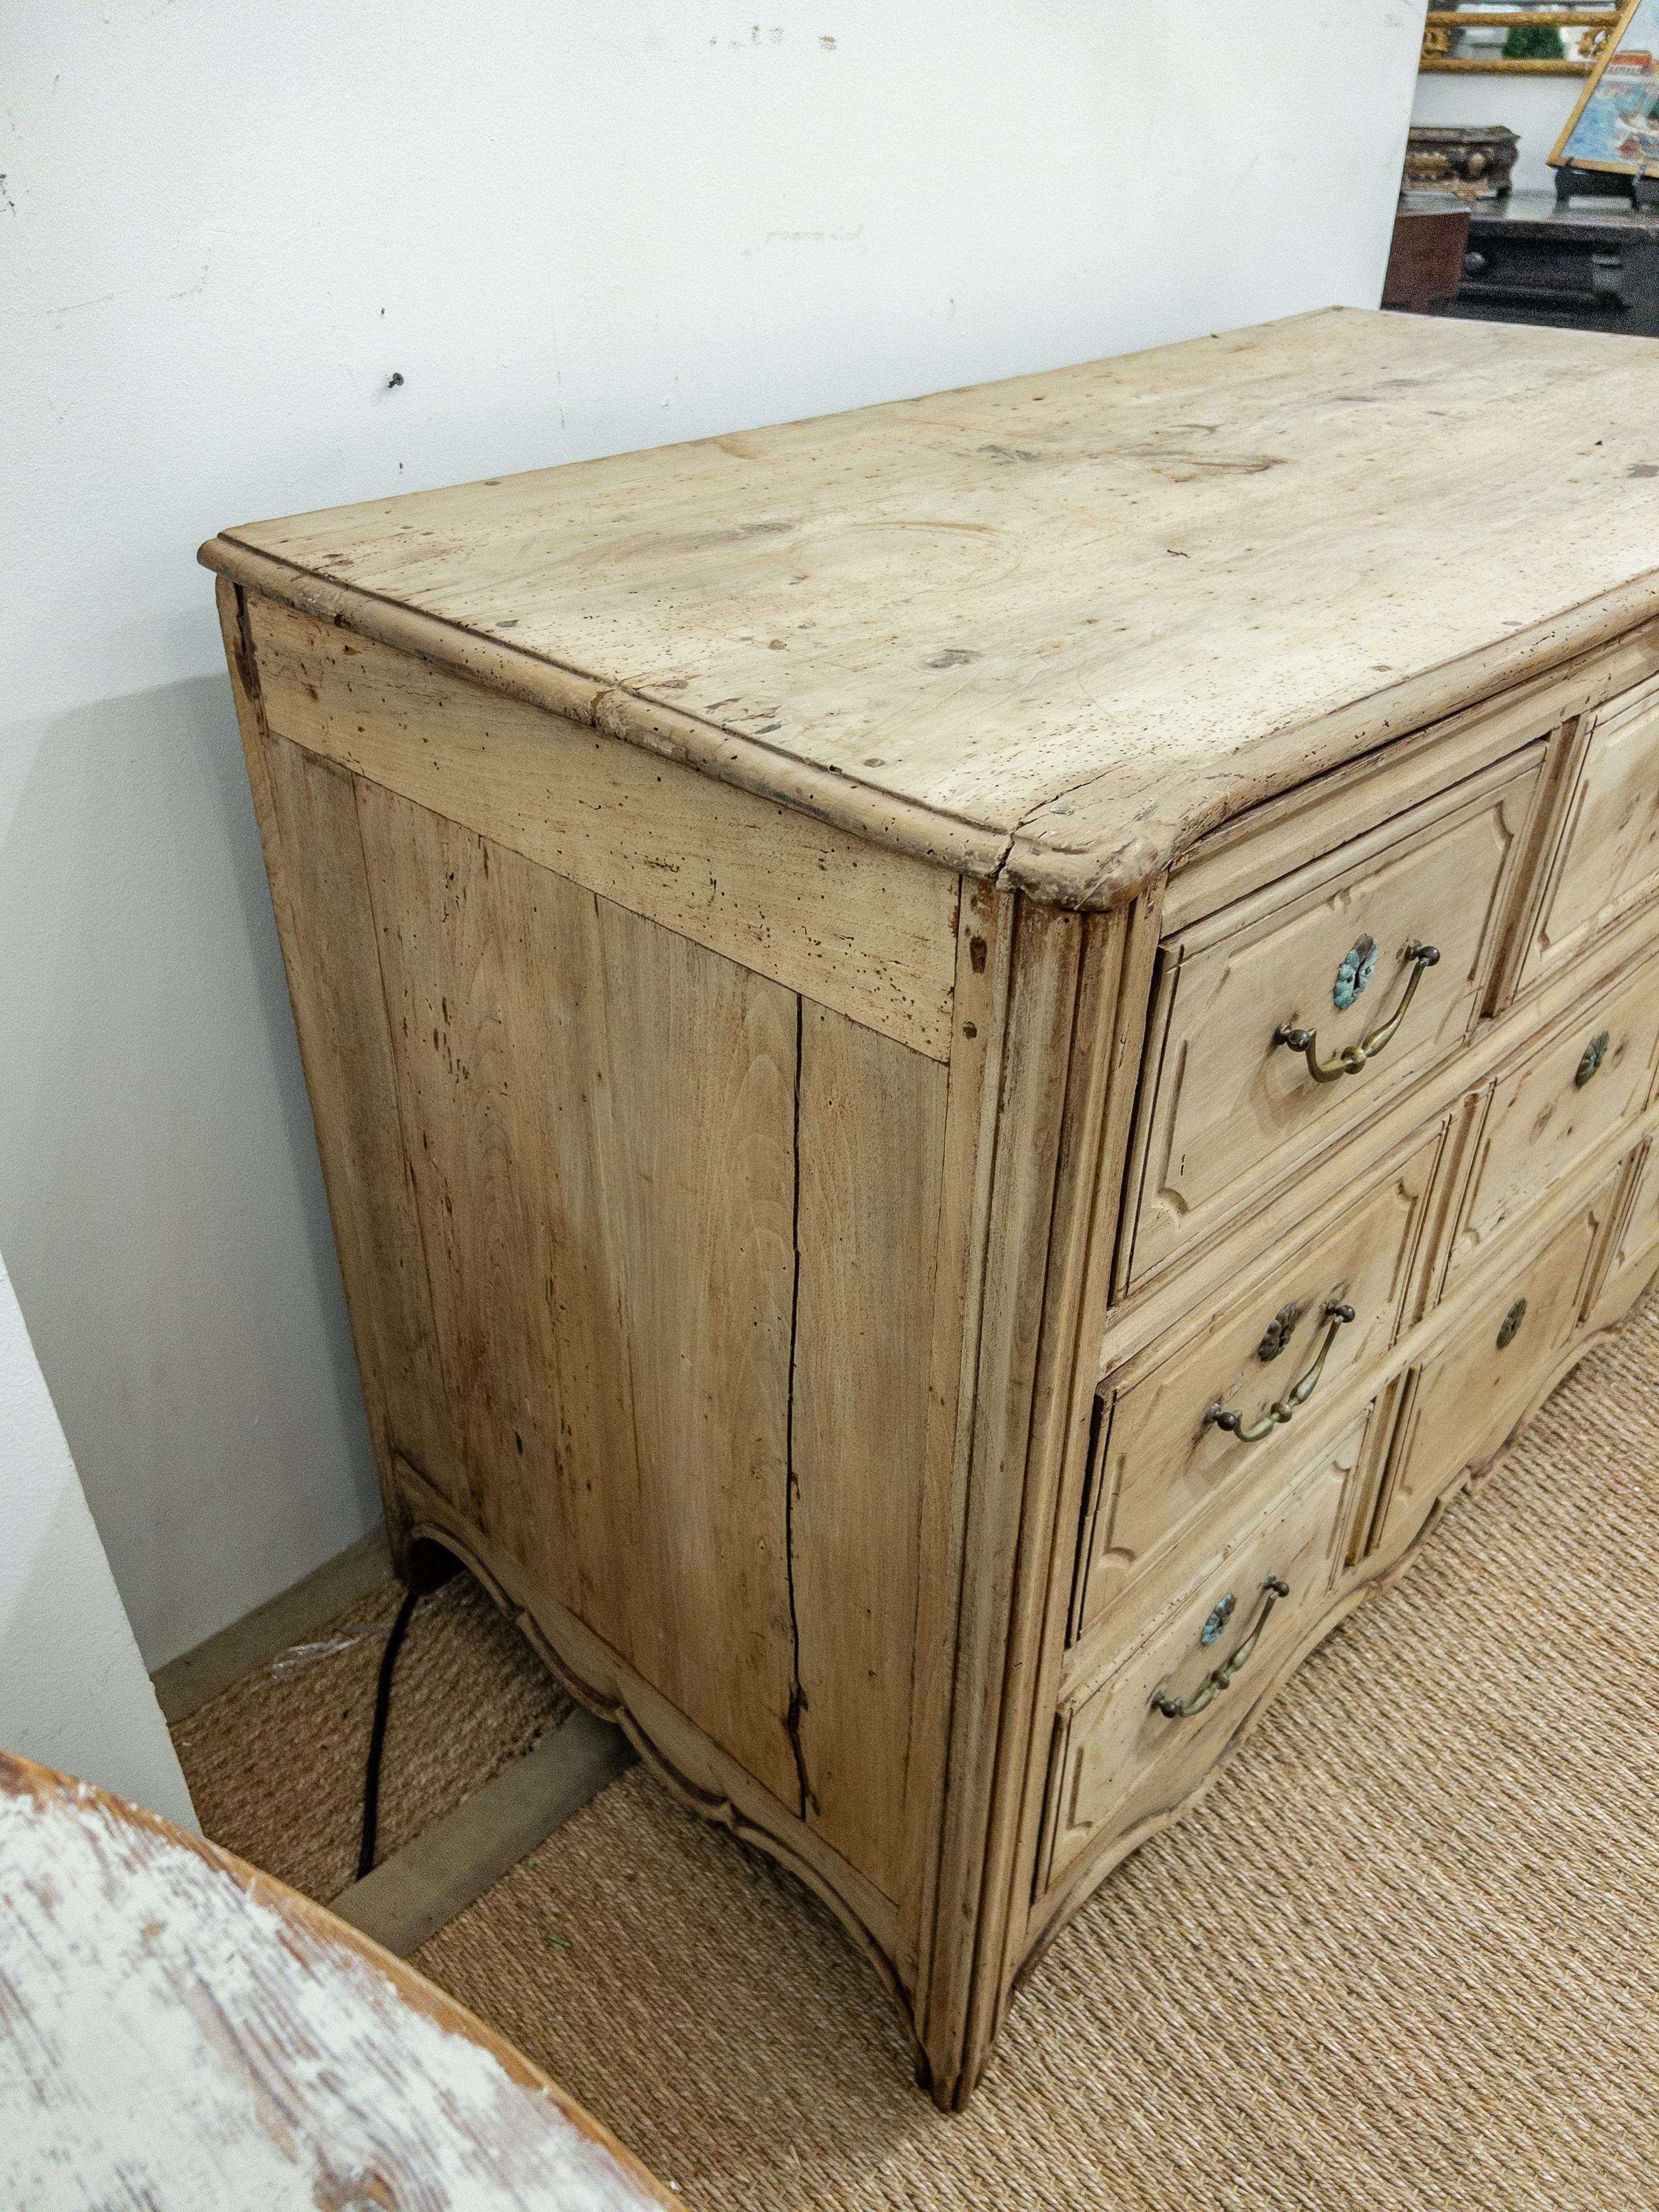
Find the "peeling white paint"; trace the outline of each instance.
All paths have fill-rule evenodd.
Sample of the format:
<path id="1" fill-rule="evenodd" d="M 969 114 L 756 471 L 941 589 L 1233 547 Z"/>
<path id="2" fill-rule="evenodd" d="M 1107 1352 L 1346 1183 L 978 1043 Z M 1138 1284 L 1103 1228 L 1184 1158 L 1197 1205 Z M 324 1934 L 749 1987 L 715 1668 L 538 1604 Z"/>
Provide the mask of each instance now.
<path id="1" fill-rule="evenodd" d="M 454 2212 L 532 2204 L 540 2212 L 624 2212 L 655 2200 L 546 2094 L 514 2079 L 491 2051 L 415 2009 L 385 1972 L 246 1893 L 230 1873 L 175 1839 L 121 1819 L 91 1790 L 64 1796 L 0 1796 L 0 2203 L 36 2212 Z"/>

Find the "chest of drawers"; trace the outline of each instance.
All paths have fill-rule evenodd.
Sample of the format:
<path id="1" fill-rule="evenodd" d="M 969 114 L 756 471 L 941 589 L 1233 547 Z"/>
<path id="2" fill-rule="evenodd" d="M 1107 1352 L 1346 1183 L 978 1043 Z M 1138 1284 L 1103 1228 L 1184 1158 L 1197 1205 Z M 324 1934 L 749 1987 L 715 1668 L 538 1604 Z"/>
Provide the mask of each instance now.
<path id="1" fill-rule="evenodd" d="M 1419 1546 L 1438 1511 L 1659 1269 L 1659 372 L 1637 342 L 1337 311 L 1144 355 L 831 418 L 232 530 L 209 544 L 393 1543 L 436 1540 L 465 1558 L 568 1682 L 698 1809 L 777 1855 L 834 1907 L 904 2010 L 924 2083 L 948 2106 L 971 2093 L 1021 1974 L 1121 1854 L 1186 1807 L 1302 1656 Z"/>

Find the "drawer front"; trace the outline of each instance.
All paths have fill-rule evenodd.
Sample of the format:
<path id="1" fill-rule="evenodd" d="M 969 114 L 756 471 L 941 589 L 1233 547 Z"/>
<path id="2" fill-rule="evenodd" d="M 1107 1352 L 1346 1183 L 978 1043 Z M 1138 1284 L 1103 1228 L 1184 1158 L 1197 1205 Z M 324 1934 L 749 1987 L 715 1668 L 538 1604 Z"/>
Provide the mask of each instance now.
<path id="1" fill-rule="evenodd" d="M 1650 1141 L 1637 1170 L 1633 1190 L 1625 1210 L 1608 1272 L 1620 1274 L 1645 1263 L 1651 1266 L 1656 1248 L 1659 1248 L 1659 1138 Z"/>
<path id="2" fill-rule="evenodd" d="M 1623 1203 L 1602 1289 L 1591 1319 L 1598 1328 L 1621 1318 L 1650 1277 L 1659 1268 L 1659 1138 L 1650 1140 L 1634 1166 L 1632 1188 Z"/>
<path id="3" fill-rule="evenodd" d="M 1186 1322 L 1101 1385 L 1081 1535 L 1073 1636 L 1085 1635 L 1131 1579 L 1230 1492 L 1297 1463 L 1300 1432 L 1351 1381 L 1385 1356 L 1403 1321 L 1414 1318 L 1424 1230 L 1444 1124 L 1352 1199 L 1337 1220 L 1282 1253 L 1269 1271 L 1253 1269 L 1249 1285 Z M 1336 1305 L 1352 1311 L 1351 1322 L 1328 1310 Z"/>
<path id="4" fill-rule="evenodd" d="M 1572 1025 L 1494 1085 L 1486 1112 L 1448 1273 L 1453 1282 L 1512 1221 L 1554 1188 L 1594 1148 L 1643 1111 L 1651 1095 L 1659 1048 L 1659 958 L 1589 1003 Z"/>
<path id="5" fill-rule="evenodd" d="M 1604 706 L 1594 716 L 1571 787 L 1564 821 L 1546 866 L 1539 917 L 1519 978 L 1522 989 L 1547 977 L 1594 943 L 1598 934 L 1659 891 L 1659 679 L 1654 679 Z"/>
<path id="6" fill-rule="evenodd" d="M 1042 1871 L 1050 1883 L 1151 1815 L 1177 1804 L 1196 1784 L 1327 1604 L 1334 1577 L 1346 1488 L 1359 1462 L 1367 1425 L 1364 1418 L 1279 1497 L 1266 1515 L 1245 1525 L 1231 1543 L 1212 1548 L 1200 1571 L 1146 1637 L 1097 1682 L 1061 1707 L 1057 1720 Z M 1155 1698 L 1187 1706 L 1184 1715 L 1158 1709 Z"/>
<path id="7" fill-rule="evenodd" d="M 1408 1379 L 1371 1548 L 1398 1549 L 1414 1534 L 1437 1498 L 1466 1468 L 1480 1468 L 1500 1446 L 1566 1350 L 1593 1287 L 1594 1269 L 1625 1175 L 1622 1164 L 1598 1189 L 1594 1197 L 1529 1260 L 1480 1297 L 1445 1345 Z"/>
<path id="8" fill-rule="evenodd" d="M 1498 942 L 1500 915 L 1542 754 L 1536 745 L 1443 798 L 1167 942 L 1162 951 L 1133 1174 L 1138 1200 L 1119 1289 L 1141 1282 L 1273 1188 L 1314 1150 L 1329 1143 L 1462 1045 L 1477 1011 Z M 1396 1033 L 1358 1062 L 1363 1041 L 1376 1038 L 1404 1007 Z M 1322 1080 L 1309 1065 L 1340 1069 L 1345 1050 L 1353 1069 Z M 1438 951 L 1431 967 L 1413 957 L 1416 945 Z M 1313 1038 L 1308 1046 L 1284 1042 L 1287 1030 Z"/>

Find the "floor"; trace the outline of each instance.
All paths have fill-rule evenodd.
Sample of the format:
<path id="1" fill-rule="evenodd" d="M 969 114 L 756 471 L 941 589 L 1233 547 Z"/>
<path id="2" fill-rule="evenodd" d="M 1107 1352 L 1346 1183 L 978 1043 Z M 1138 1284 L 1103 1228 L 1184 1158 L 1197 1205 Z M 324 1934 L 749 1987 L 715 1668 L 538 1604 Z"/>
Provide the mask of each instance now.
<path id="1" fill-rule="evenodd" d="M 173 1727 L 173 1739 L 204 1833 L 319 1902 L 330 1903 L 354 1880 L 359 1844 L 364 1765 L 380 1654 L 404 1589 L 390 1578 L 342 1615 L 321 1626 Z M 419 1601 L 398 1661 L 384 1753 L 379 1820 L 380 1856 L 396 1853 L 535 1745 L 569 1714 L 570 1702 L 520 1634 L 469 1576 L 461 1573 Z"/>
<path id="2" fill-rule="evenodd" d="M 872 1976 L 825 1911 L 769 1862 L 689 1815 L 636 1766 L 571 1819 L 416 1954 L 415 1963 L 547 2068 L 694 2206 L 729 2212 L 975 2207 L 1174 2212 L 1651 2212 L 1659 2206 L 1659 1885 L 1655 1879 L 1659 1697 L 1650 1656 L 1659 1571 L 1659 1302 L 1650 1298 L 1617 1343 L 1591 1356 L 1479 1492 L 1455 1504 L 1413 1574 L 1340 1627 L 1298 1674 L 1194 1817 L 1127 1861 L 1050 1952 L 1017 2002 L 984 2087 L 965 2116 L 942 2117 L 912 2087 L 903 2036 Z M 325 1886 L 339 1875 L 374 1636 L 233 1691 L 180 1729 L 180 1750 L 210 1832 L 264 1863 Z M 465 1790 L 558 1716 L 559 1698 L 470 1583 L 425 1601 L 434 1655 L 422 1671 L 417 1613 L 387 1748 L 388 1831 Z"/>

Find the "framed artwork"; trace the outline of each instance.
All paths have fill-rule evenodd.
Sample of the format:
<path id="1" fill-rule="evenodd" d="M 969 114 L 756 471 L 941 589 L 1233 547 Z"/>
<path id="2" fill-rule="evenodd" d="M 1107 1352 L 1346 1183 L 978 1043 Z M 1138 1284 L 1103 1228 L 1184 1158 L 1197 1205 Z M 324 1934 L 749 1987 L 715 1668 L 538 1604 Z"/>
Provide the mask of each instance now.
<path id="1" fill-rule="evenodd" d="M 1659 0 L 1632 0 L 1601 49 L 1592 72 L 1549 159 L 1551 165 L 1645 177 L 1659 177 Z"/>
<path id="2" fill-rule="evenodd" d="M 1462 8 L 1458 0 L 1431 1 L 1425 19 L 1419 65 L 1421 73 L 1522 74 L 1589 76 L 1596 58 L 1613 34 L 1624 11 L 1625 0 L 1593 6 L 1504 9 L 1484 4 Z"/>

